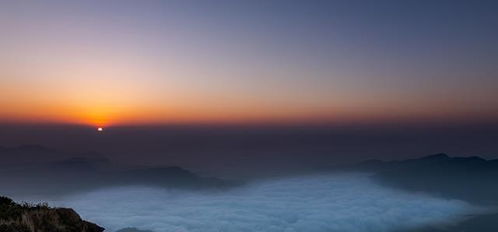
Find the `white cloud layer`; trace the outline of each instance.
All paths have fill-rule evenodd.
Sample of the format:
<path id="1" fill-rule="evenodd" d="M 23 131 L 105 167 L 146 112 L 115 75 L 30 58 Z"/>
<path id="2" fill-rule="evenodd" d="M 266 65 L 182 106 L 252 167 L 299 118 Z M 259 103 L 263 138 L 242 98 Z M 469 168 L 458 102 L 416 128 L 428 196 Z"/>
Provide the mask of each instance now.
<path id="1" fill-rule="evenodd" d="M 333 175 L 316 175 L 276 179 L 257 182 L 232 190 L 220 192 L 191 192 L 140 187 L 131 187 L 107 189 L 71 197 L 50 204 L 75 208 L 84 218 L 107 228 L 111 232 L 126 227 L 133 227 L 161 232 L 231 232 L 235 231 L 296 232 L 377 232 L 411 228 L 436 223 L 454 222 L 464 215 L 472 212 L 475 208 L 461 201 L 440 199 L 425 195 L 408 193 L 379 186 L 369 180 L 367 176 L 356 174 L 337 174 Z"/>

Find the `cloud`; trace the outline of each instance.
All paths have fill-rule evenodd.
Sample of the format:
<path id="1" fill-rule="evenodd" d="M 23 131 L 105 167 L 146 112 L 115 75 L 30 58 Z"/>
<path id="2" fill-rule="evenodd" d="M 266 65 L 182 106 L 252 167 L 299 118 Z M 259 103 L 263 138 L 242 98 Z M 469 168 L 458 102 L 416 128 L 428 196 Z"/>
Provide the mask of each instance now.
<path id="1" fill-rule="evenodd" d="M 86 219 L 97 223 L 112 231 L 127 227 L 132 227 L 160 232 L 172 231 L 181 232 L 244 231 L 289 232 L 305 231 L 310 232 L 331 231 L 346 232 L 389 231 L 413 228 L 430 224 L 454 222 L 458 220 L 464 215 L 472 212 L 476 208 L 462 201 L 441 199 L 419 194 L 408 193 L 380 186 L 370 181 L 366 175 L 358 174 L 335 174 L 333 175 L 317 175 L 275 179 L 257 182 L 233 190 L 216 192 L 194 192 L 137 187 L 127 187 L 107 189 L 50 202 L 54 205 L 74 208 Z"/>

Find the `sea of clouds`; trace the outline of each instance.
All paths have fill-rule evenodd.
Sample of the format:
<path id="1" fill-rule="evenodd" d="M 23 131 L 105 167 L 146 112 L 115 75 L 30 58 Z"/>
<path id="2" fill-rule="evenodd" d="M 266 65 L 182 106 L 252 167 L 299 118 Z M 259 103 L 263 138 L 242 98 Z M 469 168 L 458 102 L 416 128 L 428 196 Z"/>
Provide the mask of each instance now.
<path id="1" fill-rule="evenodd" d="M 225 231 L 306 232 L 368 232 L 391 231 L 407 229 L 433 224 L 443 224 L 457 221 L 476 209 L 463 201 L 440 199 L 421 194 L 409 193 L 380 186 L 374 183 L 365 174 L 329 174 L 273 179 L 251 183 L 241 187 L 224 191 L 188 191 L 172 190 L 143 187 L 126 187 L 106 189 L 70 197 L 51 202 L 51 205 L 74 208 L 85 219 L 105 227 L 110 232 L 127 227 L 131 227 L 158 232 L 215 232 Z"/>

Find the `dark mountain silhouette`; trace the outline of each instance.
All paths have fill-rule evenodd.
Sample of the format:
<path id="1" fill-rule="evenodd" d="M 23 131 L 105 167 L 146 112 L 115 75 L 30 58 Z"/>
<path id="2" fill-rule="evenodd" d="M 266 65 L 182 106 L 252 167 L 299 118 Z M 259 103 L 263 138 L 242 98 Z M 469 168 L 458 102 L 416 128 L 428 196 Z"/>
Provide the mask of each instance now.
<path id="1" fill-rule="evenodd" d="M 231 183 L 221 180 L 222 179 L 201 177 L 185 169 L 178 167 L 154 167 L 148 168 L 133 169 L 119 172 L 111 178 L 114 184 L 125 185 L 144 185 L 164 187 L 202 188 L 207 187 L 228 187 Z"/>
<path id="2" fill-rule="evenodd" d="M 78 214 L 74 210 L 66 208 L 51 208 L 46 205 L 31 205 L 25 204 L 21 205 L 16 203 L 10 199 L 5 197 L 0 197 L 0 231 L 5 232 L 101 232 L 105 229 L 93 223 L 82 220 Z"/>
<path id="3" fill-rule="evenodd" d="M 486 207 L 496 208 L 498 201 L 498 160 L 487 160 L 477 156 L 463 157 L 451 157 L 444 153 L 439 153 L 415 159 L 395 161 L 368 160 L 342 169 L 360 171 L 365 171 L 373 173 L 372 178 L 379 183 L 390 187 L 394 187 L 413 192 L 423 192 L 440 197 L 463 200 Z M 456 224 L 441 226 L 435 225 L 408 231 L 409 232 L 443 232 L 468 231 L 491 232 L 498 231 L 498 214 L 494 212 L 488 214 L 474 215 L 468 215 L 468 219 Z"/>
<path id="4" fill-rule="evenodd" d="M 494 232 L 498 231 L 498 214 L 488 214 L 486 215 L 471 215 L 465 220 L 459 223 L 446 225 L 437 225 L 427 226 L 422 228 L 418 228 L 409 230 L 396 231 L 399 232 Z"/>
<path id="5" fill-rule="evenodd" d="M 97 153 L 86 154 L 86 157 L 77 157 L 61 159 L 50 159 L 44 160 L 39 157 L 44 157 L 49 154 L 53 157 L 57 157 L 53 154 L 62 154 L 47 148 L 32 146 L 19 148 L 2 148 L 8 154 L 13 154 L 13 150 L 21 150 L 25 157 L 38 157 L 37 162 L 18 162 L 15 155 L 9 156 L 7 164 L 0 160 L 0 182 L 2 186 L 0 194 L 11 196 L 36 195 L 51 197 L 59 195 L 76 193 L 106 187 L 134 185 L 143 185 L 157 187 L 191 188 L 192 189 L 226 187 L 231 186 L 233 183 L 214 178 L 201 177 L 187 170 L 177 167 L 122 167 L 115 165 L 103 156 Z"/>
<path id="6" fill-rule="evenodd" d="M 136 228 L 128 227 L 130 228 L 124 228 L 117 231 L 115 232 L 152 232 L 154 231 L 146 230 L 140 230 Z"/>
<path id="7" fill-rule="evenodd" d="M 363 162 L 354 166 L 356 170 L 370 171 L 375 173 L 373 178 L 383 184 L 401 188 L 412 191 L 422 191 L 444 197 L 460 199 L 482 204 L 498 204 L 498 160 L 487 160 L 477 156 L 465 157 L 450 157 L 444 153 L 440 153 L 416 159 L 411 159 L 399 161 L 389 161 L 371 160 Z"/>

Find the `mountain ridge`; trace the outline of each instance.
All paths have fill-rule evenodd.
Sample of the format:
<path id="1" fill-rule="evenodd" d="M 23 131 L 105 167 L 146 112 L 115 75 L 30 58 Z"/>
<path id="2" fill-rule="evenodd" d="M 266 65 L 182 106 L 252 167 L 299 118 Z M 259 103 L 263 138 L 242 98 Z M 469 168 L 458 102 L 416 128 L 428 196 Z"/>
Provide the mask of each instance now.
<path id="1" fill-rule="evenodd" d="M 488 160 L 478 156 L 458 157 L 452 157 L 444 153 L 439 153 L 412 159 L 391 161 L 373 160 L 368 160 L 351 166 L 347 169 L 353 170 L 373 172 L 372 178 L 379 183 L 390 186 L 405 189 L 411 191 L 420 191 L 429 193 L 448 198 L 452 198 L 459 199 L 481 204 L 498 203 L 498 186 L 495 181 L 498 179 L 498 159 L 492 159 Z"/>

